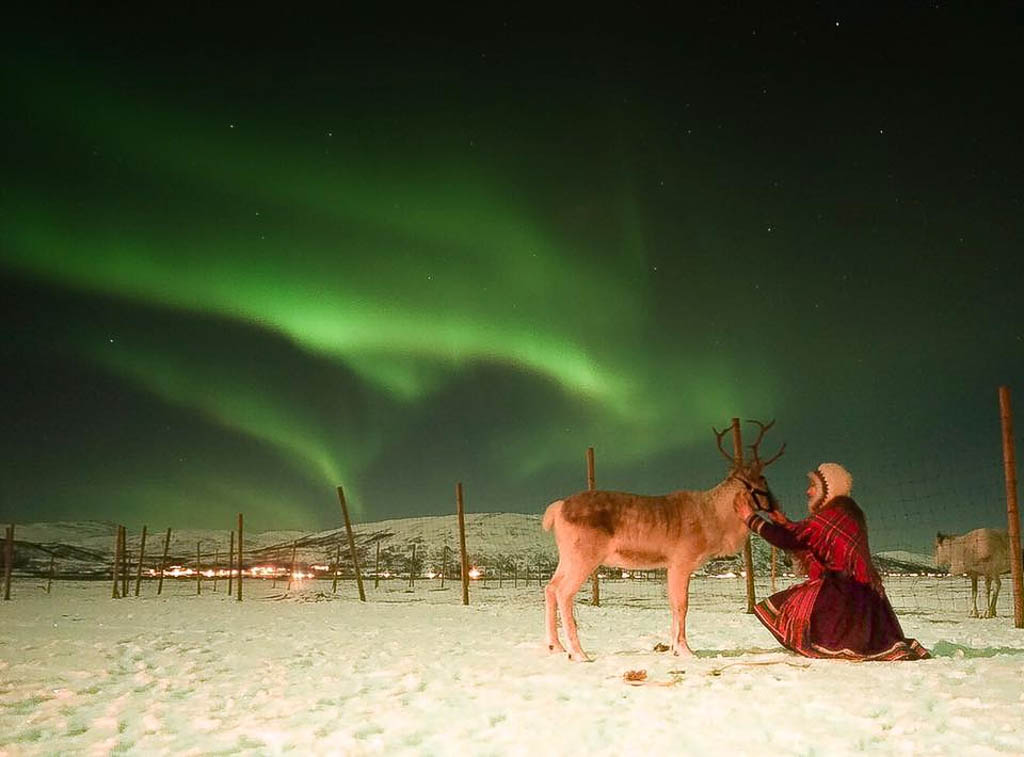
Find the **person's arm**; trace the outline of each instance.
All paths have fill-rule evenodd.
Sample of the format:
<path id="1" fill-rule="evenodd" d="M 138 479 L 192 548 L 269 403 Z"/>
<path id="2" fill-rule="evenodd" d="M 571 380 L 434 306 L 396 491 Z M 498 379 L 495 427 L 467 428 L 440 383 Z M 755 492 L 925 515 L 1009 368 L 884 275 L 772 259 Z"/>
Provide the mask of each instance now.
<path id="1" fill-rule="evenodd" d="M 751 514 L 745 521 L 749 529 L 771 544 L 781 549 L 791 551 L 804 550 L 808 549 L 808 544 L 800 538 L 799 531 L 790 526 L 769 522 L 759 517 L 755 514 Z"/>
<path id="2" fill-rule="evenodd" d="M 798 536 L 799 531 L 782 515 L 783 522 L 771 523 L 759 517 L 753 507 L 748 493 L 741 492 L 736 495 L 733 503 L 734 509 L 750 530 L 756 533 L 774 546 L 787 550 L 797 550 L 806 549 L 807 545 Z"/>

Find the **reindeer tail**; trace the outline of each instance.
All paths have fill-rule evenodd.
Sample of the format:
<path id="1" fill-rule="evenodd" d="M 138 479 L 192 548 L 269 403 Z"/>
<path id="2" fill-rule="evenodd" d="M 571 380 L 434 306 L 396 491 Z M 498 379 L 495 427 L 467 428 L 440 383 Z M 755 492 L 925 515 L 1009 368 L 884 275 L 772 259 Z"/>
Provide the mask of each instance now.
<path id="1" fill-rule="evenodd" d="M 543 527 L 546 531 L 551 530 L 554 524 L 555 518 L 561 507 L 563 500 L 557 500 L 549 505 L 544 515 L 542 522 Z"/>

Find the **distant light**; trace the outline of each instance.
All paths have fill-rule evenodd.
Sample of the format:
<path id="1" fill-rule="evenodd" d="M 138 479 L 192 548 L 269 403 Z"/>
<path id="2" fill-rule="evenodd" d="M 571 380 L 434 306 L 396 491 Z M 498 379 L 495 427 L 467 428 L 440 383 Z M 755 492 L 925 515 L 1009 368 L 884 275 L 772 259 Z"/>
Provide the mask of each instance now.
<path id="1" fill-rule="evenodd" d="M 472 579 L 477 579 L 481 576 L 481 572 L 478 568 L 474 567 L 469 570 L 469 577 Z"/>

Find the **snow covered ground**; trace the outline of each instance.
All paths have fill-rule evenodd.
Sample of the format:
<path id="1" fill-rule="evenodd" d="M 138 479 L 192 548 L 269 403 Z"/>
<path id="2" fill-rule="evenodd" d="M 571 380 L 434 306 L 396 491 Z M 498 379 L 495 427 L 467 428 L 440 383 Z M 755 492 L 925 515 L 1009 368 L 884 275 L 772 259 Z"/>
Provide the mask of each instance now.
<path id="1" fill-rule="evenodd" d="M 610 582 L 602 587 L 603 607 L 577 606 L 582 639 L 594 661 L 578 665 L 546 652 L 542 642 L 543 599 L 540 588 L 473 584 L 470 607 L 462 606 L 459 584 L 420 584 L 410 593 L 402 580 L 367 588 L 368 603 L 359 603 L 354 585 L 344 584 L 331 596 L 329 581 L 311 581 L 286 593 L 284 583 L 246 581 L 244 602 L 228 599 L 223 581 L 196 597 L 193 581 L 168 581 L 158 598 L 153 583 L 144 584 L 141 598 L 111 600 L 109 582 L 57 582 L 48 596 L 41 578 L 16 579 L 13 601 L 0 603 L 0 754 L 346 754 L 428 755 L 653 754 L 1023 754 L 1024 745 L 1024 634 L 1006 617 L 979 621 L 941 607 L 915 609 L 900 615 L 906 632 L 933 650 L 936 659 L 914 663 L 857 663 L 803 660 L 782 651 L 753 617 L 745 613 L 738 579 L 695 579 L 688 628 L 696 659 L 681 659 L 653 651 L 655 644 L 668 641 L 669 614 L 659 586 Z M 622 678 L 630 670 L 646 670 L 648 685 L 632 686 Z M 735 586 L 735 601 L 723 596 L 723 581 Z M 942 594 L 922 589 L 925 598 Z"/>

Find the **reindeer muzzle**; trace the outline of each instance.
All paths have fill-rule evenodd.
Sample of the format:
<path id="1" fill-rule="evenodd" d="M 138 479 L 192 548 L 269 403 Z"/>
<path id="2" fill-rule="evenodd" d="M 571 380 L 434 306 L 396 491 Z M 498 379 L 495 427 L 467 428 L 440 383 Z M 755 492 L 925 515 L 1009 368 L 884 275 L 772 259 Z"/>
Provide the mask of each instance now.
<path id="1" fill-rule="evenodd" d="M 754 503 L 755 509 L 764 512 L 772 512 L 778 508 L 777 502 L 771 492 L 766 488 L 762 489 L 753 485 L 744 479 L 738 478 L 745 488 L 750 493 Z"/>

